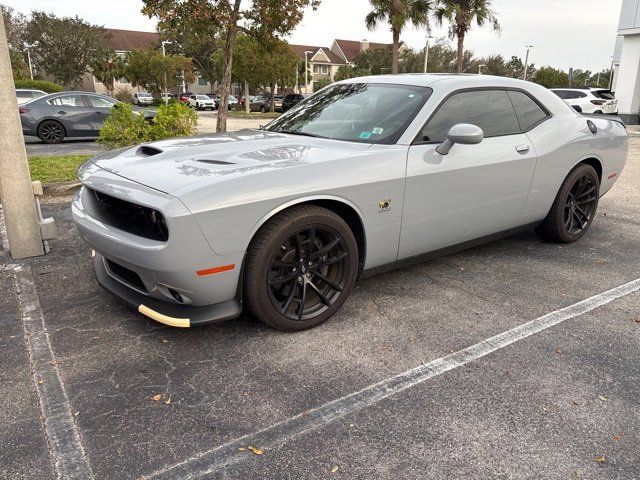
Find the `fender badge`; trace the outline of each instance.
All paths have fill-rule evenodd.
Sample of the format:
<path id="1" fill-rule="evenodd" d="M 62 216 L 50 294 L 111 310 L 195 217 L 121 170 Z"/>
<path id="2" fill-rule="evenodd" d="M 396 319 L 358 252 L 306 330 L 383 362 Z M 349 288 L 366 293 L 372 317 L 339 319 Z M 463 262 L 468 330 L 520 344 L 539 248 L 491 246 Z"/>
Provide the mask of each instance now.
<path id="1" fill-rule="evenodd" d="M 389 210 L 390 209 L 391 199 L 387 199 L 380 201 L 378 204 L 378 213 L 381 213 Z"/>

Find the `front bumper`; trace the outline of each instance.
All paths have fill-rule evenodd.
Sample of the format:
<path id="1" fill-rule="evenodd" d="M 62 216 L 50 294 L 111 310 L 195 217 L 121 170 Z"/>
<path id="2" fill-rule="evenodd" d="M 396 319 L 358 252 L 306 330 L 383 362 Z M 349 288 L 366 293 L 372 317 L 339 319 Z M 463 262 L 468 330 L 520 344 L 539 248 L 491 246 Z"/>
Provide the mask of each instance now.
<path id="1" fill-rule="evenodd" d="M 144 315 L 160 323 L 174 327 L 185 328 L 229 320 L 237 317 L 241 312 L 241 302 L 236 298 L 212 305 L 204 306 L 189 306 L 173 304 L 144 295 L 127 286 L 114 278 L 107 268 L 104 257 L 96 253 L 93 258 L 93 265 L 97 281 L 105 289 L 118 297 Z"/>

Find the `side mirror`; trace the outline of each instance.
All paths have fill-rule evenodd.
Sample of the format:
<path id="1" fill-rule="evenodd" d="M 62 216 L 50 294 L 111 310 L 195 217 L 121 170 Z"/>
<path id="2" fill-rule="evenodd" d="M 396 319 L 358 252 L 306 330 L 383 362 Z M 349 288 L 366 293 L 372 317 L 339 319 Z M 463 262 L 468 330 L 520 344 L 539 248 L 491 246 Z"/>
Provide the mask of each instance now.
<path id="1" fill-rule="evenodd" d="M 481 128 L 475 125 L 469 124 L 456 124 L 450 128 L 445 141 L 436 148 L 436 152 L 442 155 L 447 155 L 455 144 L 465 144 L 463 145 L 479 144 L 484 139 L 484 134 Z"/>
<path id="2" fill-rule="evenodd" d="M 578 112 L 581 113 L 583 112 L 582 108 L 578 105 L 572 105 L 572 108 Z"/>

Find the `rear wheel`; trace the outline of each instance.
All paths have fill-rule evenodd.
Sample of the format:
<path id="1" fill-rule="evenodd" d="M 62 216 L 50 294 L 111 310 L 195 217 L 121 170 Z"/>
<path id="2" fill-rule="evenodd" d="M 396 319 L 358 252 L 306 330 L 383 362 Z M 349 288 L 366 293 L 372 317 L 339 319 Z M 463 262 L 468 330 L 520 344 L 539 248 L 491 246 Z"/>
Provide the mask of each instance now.
<path id="1" fill-rule="evenodd" d="M 589 228 L 595 216 L 599 199 L 599 176 L 593 167 L 587 164 L 580 164 L 571 171 L 562 184 L 551 209 L 542 224 L 537 228 L 537 232 L 544 238 L 551 241 L 563 243 L 575 242 L 583 236 Z"/>
<path id="2" fill-rule="evenodd" d="M 62 142 L 65 136 L 65 131 L 63 126 L 59 122 L 52 120 L 46 120 L 39 125 L 37 132 L 37 136 L 44 142 L 48 144 L 56 144 Z"/>
<path id="3" fill-rule="evenodd" d="M 292 208 L 278 215 L 260 230 L 249 251 L 246 264 L 245 295 L 251 313 L 267 325 L 279 330 L 293 332 L 312 328 L 326 321 L 342 307 L 353 288 L 358 266 L 358 254 L 356 240 L 349 226 L 335 213 L 317 206 L 307 205 Z"/>
<path id="4" fill-rule="evenodd" d="M 261 106 L 260 108 L 260 112 L 264 114 L 265 112 L 266 114 L 266 110 L 264 106 Z"/>

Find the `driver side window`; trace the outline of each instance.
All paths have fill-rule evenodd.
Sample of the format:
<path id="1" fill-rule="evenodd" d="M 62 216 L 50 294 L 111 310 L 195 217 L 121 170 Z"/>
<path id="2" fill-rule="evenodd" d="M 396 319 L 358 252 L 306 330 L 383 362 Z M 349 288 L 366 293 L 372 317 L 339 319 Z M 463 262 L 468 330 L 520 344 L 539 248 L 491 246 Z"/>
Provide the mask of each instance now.
<path id="1" fill-rule="evenodd" d="M 457 93 L 448 98 L 438 109 L 422 130 L 422 142 L 439 143 L 444 141 L 450 128 L 455 125 L 461 123 L 474 124 L 483 130 L 485 138 L 520 133 L 520 129 L 513 106 L 505 90 L 479 90 Z"/>

